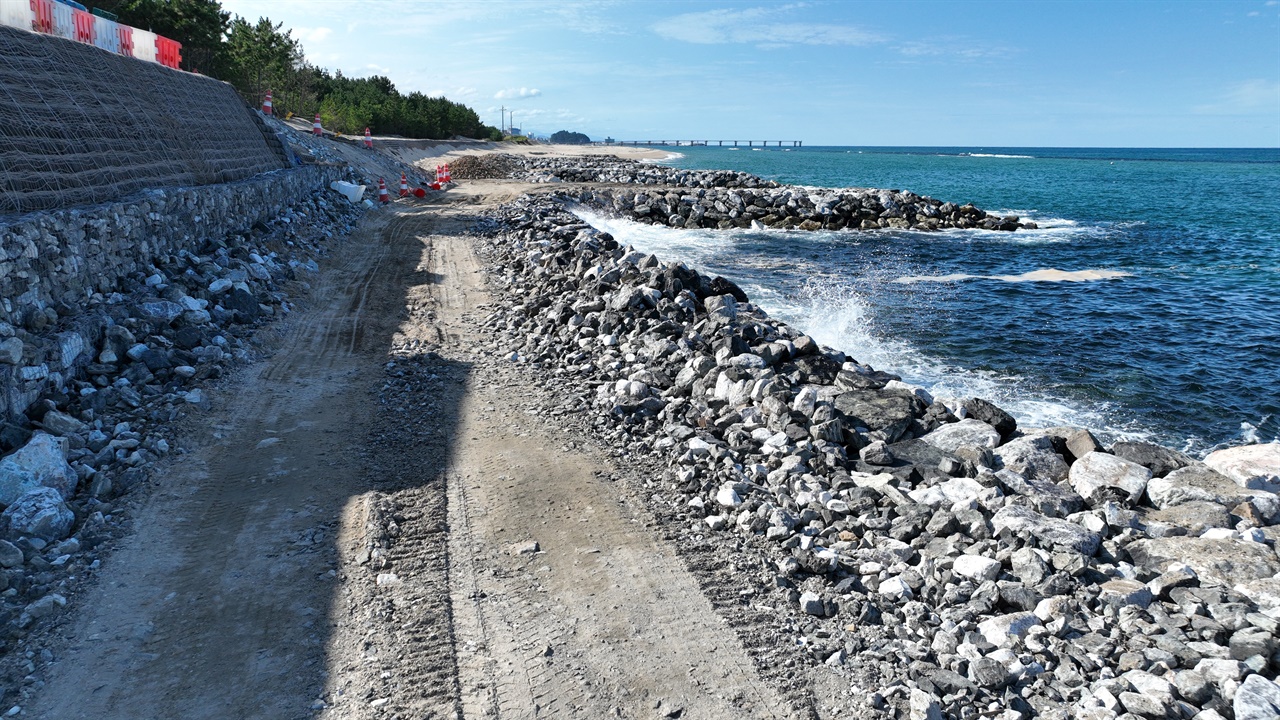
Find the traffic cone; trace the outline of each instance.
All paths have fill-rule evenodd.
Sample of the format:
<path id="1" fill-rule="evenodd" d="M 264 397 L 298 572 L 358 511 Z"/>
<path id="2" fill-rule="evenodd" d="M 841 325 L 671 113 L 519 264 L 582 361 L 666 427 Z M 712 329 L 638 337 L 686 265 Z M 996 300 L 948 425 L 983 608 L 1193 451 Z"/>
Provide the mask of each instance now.
<path id="1" fill-rule="evenodd" d="M 441 165 L 437 165 L 435 172 L 436 177 L 435 184 L 438 185 L 443 182 L 443 170 Z"/>
<path id="2" fill-rule="evenodd" d="M 313 135 L 318 136 L 323 136 L 320 114 L 316 113 L 313 124 Z"/>
<path id="3" fill-rule="evenodd" d="M 262 107 L 262 111 L 266 116 L 271 116 L 273 113 L 272 93 L 268 90 L 266 93 Z"/>
<path id="4" fill-rule="evenodd" d="M 367 126 L 365 130 L 365 135 L 364 144 L 366 148 L 371 150 L 373 147 L 370 130 Z"/>
<path id="5" fill-rule="evenodd" d="M 379 178 L 379 202 L 384 203 L 390 203 L 390 198 L 385 182 L 383 178 Z"/>
<path id="6" fill-rule="evenodd" d="M 448 164 L 444 164 L 444 183 L 452 183 L 451 176 L 451 172 Z"/>
<path id="7" fill-rule="evenodd" d="M 408 188 L 407 177 L 405 173 L 402 173 L 399 189 L 399 197 L 408 197 L 410 193 Z"/>

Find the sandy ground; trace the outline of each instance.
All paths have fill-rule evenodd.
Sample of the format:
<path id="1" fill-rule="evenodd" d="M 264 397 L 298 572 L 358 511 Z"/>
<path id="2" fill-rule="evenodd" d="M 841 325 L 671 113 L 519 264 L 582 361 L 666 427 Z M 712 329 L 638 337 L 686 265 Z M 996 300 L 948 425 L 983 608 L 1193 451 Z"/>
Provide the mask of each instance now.
<path id="1" fill-rule="evenodd" d="M 641 160 L 663 160 L 672 156 L 675 149 L 635 147 L 549 144 L 545 145 L 524 145 L 512 143 L 487 143 L 477 146 L 443 143 L 438 146 L 429 148 L 405 148 L 392 150 L 391 154 L 403 162 L 433 171 L 435 166 L 459 157 L 492 153 L 504 153 L 528 157 L 546 156 L 559 157 L 578 157 L 586 155 L 610 155 L 623 158 Z"/>
<path id="2" fill-rule="evenodd" d="M 23 713 L 37 718 L 767 718 L 802 717 L 761 680 L 738 638 L 715 611 L 692 574 L 656 534 L 641 502 L 613 479 L 618 469 L 570 437 L 529 403 L 538 379 L 477 350 L 477 324 L 488 301 L 472 240 L 461 232 L 486 208 L 527 188 L 498 182 L 473 184 L 435 203 L 405 202 L 369 214 L 357 232 L 340 243 L 300 310 L 262 334 L 268 355 L 214 392 L 214 404 L 157 477 L 159 487 L 136 518 L 135 531 L 103 565 L 100 582 L 74 603 L 44 689 Z"/>

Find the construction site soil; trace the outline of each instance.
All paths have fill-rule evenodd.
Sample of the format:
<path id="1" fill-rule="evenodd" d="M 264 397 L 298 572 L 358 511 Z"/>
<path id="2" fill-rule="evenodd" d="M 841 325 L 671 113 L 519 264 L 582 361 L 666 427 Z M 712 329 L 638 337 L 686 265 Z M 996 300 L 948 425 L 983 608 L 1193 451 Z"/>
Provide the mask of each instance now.
<path id="1" fill-rule="evenodd" d="M 328 261 L 299 312 L 258 333 L 262 358 L 221 383 L 210 411 L 189 417 L 179 430 L 179 449 L 154 470 L 154 490 L 131 498 L 132 527 L 65 615 L 30 639 L 41 688 L 21 709 L 22 716 L 45 718 L 808 717 L 808 684 L 763 683 L 740 639 L 756 630 L 748 618 L 718 613 L 700 584 L 717 575 L 721 557 L 680 557 L 644 504 L 639 468 L 614 464 L 603 447 L 555 422 L 556 396 L 533 367 L 512 364 L 481 348 L 478 324 L 489 298 L 468 227 L 488 209 L 531 188 L 511 183 L 474 183 L 431 206 L 399 206 L 369 215 Z"/>

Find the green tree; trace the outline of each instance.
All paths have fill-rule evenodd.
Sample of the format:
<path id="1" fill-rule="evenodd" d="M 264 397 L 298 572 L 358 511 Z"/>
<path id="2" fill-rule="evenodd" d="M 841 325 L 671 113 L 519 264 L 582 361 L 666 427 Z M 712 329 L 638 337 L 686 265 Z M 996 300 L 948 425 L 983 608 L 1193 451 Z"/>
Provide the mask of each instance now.
<path id="1" fill-rule="evenodd" d="M 97 0 L 90 4 L 116 14 L 120 22 L 156 33 L 182 43 L 183 69 L 217 77 L 223 69 L 223 38 L 230 21 L 230 13 L 223 10 L 218 0 Z"/>
<path id="2" fill-rule="evenodd" d="M 325 127 L 344 133 L 359 134 L 367 126 L 377 133 L 439 139 L 460 135 L 477 138 L 501 138 L 499 131 L 482 123 L 475 111 L 465 105 L 416 93 L 401 95 L 388 77 L 348 78 L 340 72 L 331 73 L 308 64 L 300 44 L 282 24 L 261 18 L 255 23 L 223 11 L 217 0 L 100 0 L 94 4 L 119 16 L 121 22 L 153 31 L 183 43 L 184 67 L 231 83 L 250 105 L 257 106 L 270 89 L 277 114 L 292 113 L 307 118 L 318 111 Z"/>
<path id="3" fill-rule="evenodd" d="M 282 23 L 273 24 L 268 18 L 260 18 L 254 25 L 238 15 L 230 24 L 224 39 L 225 69 L 219 78 L 231 82 L 251 104 L 259 103 L 267 90 L 273 91 L 273 103 L 280 113 L 291 112 L 302 115 L 315 109 L 315 94 L 312 88 L 314 71 L 307 65 L 300 43 L 291 36 L 291 31 L 282 30 Z"/>

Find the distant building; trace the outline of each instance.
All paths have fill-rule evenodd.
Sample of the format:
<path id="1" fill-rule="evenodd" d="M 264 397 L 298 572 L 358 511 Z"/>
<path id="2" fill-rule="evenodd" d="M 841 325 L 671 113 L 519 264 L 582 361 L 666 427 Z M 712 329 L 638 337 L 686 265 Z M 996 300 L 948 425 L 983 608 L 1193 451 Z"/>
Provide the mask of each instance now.
<path id="1" fill-rule="evenodd" d="M 509 134 L 517 136 L 523 134 L 520 128 L 510 127 L 508 130 Z"/>

